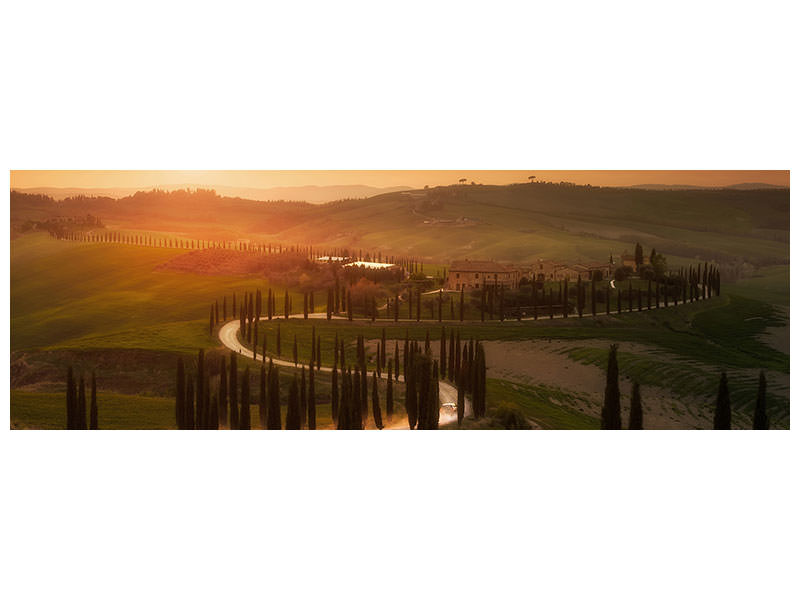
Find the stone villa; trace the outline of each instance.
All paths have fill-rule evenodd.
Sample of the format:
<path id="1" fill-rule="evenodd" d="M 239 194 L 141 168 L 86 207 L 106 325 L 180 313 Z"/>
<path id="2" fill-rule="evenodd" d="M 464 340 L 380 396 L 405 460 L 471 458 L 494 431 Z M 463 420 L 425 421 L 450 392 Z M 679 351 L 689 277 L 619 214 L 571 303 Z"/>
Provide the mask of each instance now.
<path id="1" fill-rule="evenodd" d="M 485 284 L 502 286 L 508 289 L 515 289 L 519 287 L 520 273 L 517 269 L 491 261 L 462 260 L 453 262 L 449 269 L 447 279 L 447 290 L 462 290 L 479 289 Z"/>

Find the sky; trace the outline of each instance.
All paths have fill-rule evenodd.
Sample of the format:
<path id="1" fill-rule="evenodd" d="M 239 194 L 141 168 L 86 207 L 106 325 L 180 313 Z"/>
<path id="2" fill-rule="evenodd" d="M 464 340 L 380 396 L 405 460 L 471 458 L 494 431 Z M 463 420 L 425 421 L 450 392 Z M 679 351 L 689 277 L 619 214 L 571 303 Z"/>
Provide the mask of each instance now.
<path id="1" fill-rule="evenodd" d="M 538 180 L 559 181 L 606 186 L 624 186 L 640 184 L 672 184 L 717 186 L 755 182 L 789 186 L 789 171 L 706 171 L 694 170 L 644 171 L 540 170 L 533 169 L 509 171 L 451 170 L 359 171 L 159 171 L 11 171 L 11 188 L 56 187 L 107 188 L 118 187 L 148 189 L 159 186 L 182 184 L 217 185 L 258 188 L 313 185 L 349 185 L 360 184 L 378 187 L 407 186 L 416 188 L 457 183 L 462 178 L 484 184 L 505 184 L 525 181 L 533 174 Z"/>

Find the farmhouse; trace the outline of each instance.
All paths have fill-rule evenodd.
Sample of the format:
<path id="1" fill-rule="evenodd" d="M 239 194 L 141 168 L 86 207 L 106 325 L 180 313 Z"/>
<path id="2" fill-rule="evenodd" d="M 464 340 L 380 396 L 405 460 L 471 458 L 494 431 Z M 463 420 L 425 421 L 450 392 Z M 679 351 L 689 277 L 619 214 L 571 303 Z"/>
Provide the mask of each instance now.
<path id="1" fill-rule="evenodd" d="M 449 268 L 447 280 L 447 289 L 454 290 L 461 290 L 478 289 L 485 283 L 491 285 L 496 285 L 511 289 L 518 289 L 520 275 L 518 270 L 492 261 L 481 261 L 464 260 L 453 262 Z"/>
<path id="2" fill-rule="evenodd" d="M 555 275 L 557 271 L 565 266 L 561 263 L 540 259 L 531 267 L 531 279 L 538 281 L 550 281 L 556 279 Z"/>
<path id="3" fill-rule="evenodd" d="M 579 276 L 585 280 L 591 279 L 593 273 L 599 272 L 603 278 L 609 278 L 612 270 L 612 264 L 603 262 L 590 262 L 575 264 L 566 264 L 540 259 L 531 267 L 531 279 L 542 282 L 549 281 L 562 281 L 565 279 L 576 280 Z"/>

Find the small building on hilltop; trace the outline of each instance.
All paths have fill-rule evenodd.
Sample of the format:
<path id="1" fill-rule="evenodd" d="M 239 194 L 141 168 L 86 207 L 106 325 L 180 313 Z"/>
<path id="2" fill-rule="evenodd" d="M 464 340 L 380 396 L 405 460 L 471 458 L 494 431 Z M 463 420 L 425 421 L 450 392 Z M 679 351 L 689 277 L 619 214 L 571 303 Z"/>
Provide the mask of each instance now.
<path id="1" fill-rule="evenodd" d="M 447 290 L 468 290 L 481 288 L 483 284 L 503 286 L 507 289 L 515 289 L 519 287 L 520 274 L 517 269 L 491 261 L 462 260 L 453 262 L 449 269 L 447 279 Z"/>

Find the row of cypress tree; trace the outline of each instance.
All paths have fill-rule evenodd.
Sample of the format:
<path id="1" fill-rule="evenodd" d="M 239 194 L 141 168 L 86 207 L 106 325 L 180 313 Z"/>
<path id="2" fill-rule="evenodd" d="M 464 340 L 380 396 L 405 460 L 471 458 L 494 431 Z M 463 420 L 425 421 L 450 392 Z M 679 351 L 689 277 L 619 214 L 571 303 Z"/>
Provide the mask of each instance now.
<path id="1" fill-rule="evenodd" d="M 604 401 L 601 413 L 601 429 L 622 429 L 622 423 L 617 352 L 618 346 L 612 343 L 609 353 Z M 720 376 L 714 414 L 713 429 L 731 429 L 731 409 L 727 375 L 723 371 Z M 769 422 L 766 406 L 766 377 L 762 370 L 759 375 L 759 383 L 752 425 L 753 429 L 769 429 Z M 632 387 L 628 429 L 643 429 L 643 410 L 639 383 L 634 381 Z"/>
<path id="2" fill-rule="evenodd" d="M 86 404 L 86 385 L 84 376 L 82 373 L 76 383 L 72 366 L 69 366 L 67 372 L 66 397 L 66 429 L 98 429 L 98 413 L 96 380 L 95 371 L 91 372 L 89 417 L 87 423 Z"/>

